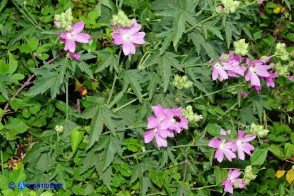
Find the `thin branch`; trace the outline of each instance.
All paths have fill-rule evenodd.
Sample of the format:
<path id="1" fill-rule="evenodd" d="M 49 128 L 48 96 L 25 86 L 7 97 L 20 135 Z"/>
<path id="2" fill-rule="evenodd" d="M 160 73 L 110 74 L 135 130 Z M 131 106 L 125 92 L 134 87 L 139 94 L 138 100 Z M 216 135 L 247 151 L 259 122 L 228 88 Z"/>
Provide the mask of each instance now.
<path id="1" fill-rule="evenodd" d="M 31 84 L 31 80 L 37 75 L 35 74 L 34 74 L 30 76 L 25 83 L 22 84 L 22 85 L 5 105 L 3 110 L 7 110 L 9 106 L 11 101 L 15 99 L 15 97 L 19 95 L 22 90 L 27 86 Z M 68 51 L 65 51 L 57 55 L 53 58 L 48 61 L 48 64 L 52 63 L 55 60 L 66 53 Z"/>

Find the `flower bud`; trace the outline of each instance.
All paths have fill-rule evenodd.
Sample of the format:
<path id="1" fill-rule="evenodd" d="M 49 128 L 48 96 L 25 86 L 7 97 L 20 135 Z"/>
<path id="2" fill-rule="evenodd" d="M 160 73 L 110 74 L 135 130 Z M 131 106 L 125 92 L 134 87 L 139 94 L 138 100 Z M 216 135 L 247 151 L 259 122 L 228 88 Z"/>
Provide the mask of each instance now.
<path id="1" fill-rule="evenodd" d="M 285 61 L 289 60 L 289 53 L 287 52 L 285 43 L 277 43 L 276 47 L 276 51 L 274 55 L 278 57 L 282 60 Z"/>
<path id="2" fill-rule="evenodd" d="M 254 180 L 257 176 L 258 175 L 254 175 L 252 171 L 252 166 L 250 165 L 246 167 L 244 173 L 243 181 L 246 185 L 247 184 L 252 180 Z"/>
<path id="3" fill-rule="evenodd" d="M 70 7 L 69 9 L 68 9 L 64 12 L 60 14 L 56 14 L 54 17 L 54 22 L 56 26 L 64 29 L 68 31 L 72 30 L 71 29 L 72 21 L 73 20 L 72 11 Z M 56 25 L 57 24 L 59 25 Z"/>
<path id="4" fill-rule="evenodd" d="M 173 84 L 176 88 L 181 89 L 186 88 L 184 89 L 191 88 L 193 86 L 193 82 L 189 81 L 187 76 L 182 76 L 176 75 L 174 79 Z"/>
<path id="5" fill-rule="evenodd" d="M 238 41 L 236 41 L 233 43 L 234 47 L 235 51 L 234 49 L 235 54 L 238 54 L 244 56 L 248 54 L 248 46 L 249 46 L 246 42 L 245 44 L 245 39 L 241 39 Z"/>
<path id="6" fill-rule="evenodd" d="M 228 0 L 223 0 L 221 1 L 224 6 L 224 12 L 227 13 L 227 14 L 236 12 L 236 11 L 239 7 L 241 2 L 240 1 Z"/>
<path id="7" fill-rule="evenodd" d="M 266 129 L 264 129 L 262 125 L 256 125 L 253 123 L 252 123 L 250 128 L 250 132 L 254 135 L 257 135 L 259 137 L 263 137 L 267 136 L 268 132 L 270 131 Z"/>
<path id="8" fill-rule="evenodd" d="M 56 125 L 55 128 L 55 130 L 58 134 L 63 132 L 64 128 L 62 125 Z"/>
<path id="9" fill-rule="evenodd" d="M 203 116 L 201 115 L 197 115 L 199 114 L 194 113 L 191 105 L 188 105 L 184 110 L 183 108 L 182 115 L 190 121 L 188 122 L 195 122 L 195 123 L 201 120 L 202 118 L 203 120 Z"/>
<path id="10" fill-rule="evenodd" d="M 121 10 L 119 10 L 117 15 L 113 15 L 112 22 L 112 23 L 114 26 L 123 27 L 131 27 L 133 24 L 132 20 L 128 19 L 127 15 Z"/>

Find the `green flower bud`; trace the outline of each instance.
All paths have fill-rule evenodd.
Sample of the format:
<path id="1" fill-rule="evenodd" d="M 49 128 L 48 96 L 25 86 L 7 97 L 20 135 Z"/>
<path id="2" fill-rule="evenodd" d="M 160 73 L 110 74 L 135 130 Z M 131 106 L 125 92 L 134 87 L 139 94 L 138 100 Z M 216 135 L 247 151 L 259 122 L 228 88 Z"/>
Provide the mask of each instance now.
<path id="1" fill-rule="evenodd" d="M 193 82 L 189 81 L 187 76 L 182 76 L 182 77 L 178 75 L 176 75 L 174 79 L 173 84 L 176 88 L 180 89 L 187 88 L 185 89 L 190 88 L 193 86 Z"/>
<path id="2" fill-rule="evenodd" d="M 202 119 L 203 119 L 202 115 L 197 115 L 199 114 L 194 113 L 191 105 L 188 105 L 182 112 L 183 116 L 189 120 L 189 122 L 193 122 L 195 123 L 201 120 Z"/>
<path id="3" fill-rule="evenodd" d="M 233 43 L 234 47 L 235 51 L 234 49 L 235 54 L 238 54 L 244 56 L 248 54 L 248 46 L 249 46 L 246 42 L 245 44 L 245 39 L 241 39 L 238 41 L 236 41 Z"/>
<path id="4" fill-rule="evenodd" d="M 132 20 L 128 19 L 127 15 L 121 10 L 119 10 L 117 15 L 113 15 L 112 22 L 112 24 L 120 27 L 131 27 L 133 24 Z"/>
<path id="5" fill-rule="evenodd" d="M 71 30 L 72 20 L 73 20 L 72 11 L 70 7 L 69 9 L 64 12 L 60 14 L 56 14 L 54 17 L 54 20 L 58 22 L 59 22 L 61 28 L 65 29 L 65 30 L 69 31 Z"/>
<path id="6" fill-rule="evenodd" d="M 252 166 L 250 165 L 246 167 L 244 173 L 243 181 L 245 184 L 249 184 L 250 181 L 255 179 L 257 176 L 258 175 L 254 175 L 252 171 Z"/>
<path id="7" fill-rule="evenodd" d="M 264 129 L 262 125 L 256 125 L 253 123 L 252 123 L 250 128 L 250 132 L 254 135 L 257 135 L 259 137 L 264 137 L 268 135 L 269 130 L 265 129 Z"/>
<path id="8" fill-rule="evenodd" d="M 65 128 L 61 125 L 56 125 L 55 127 L 55 131 L 58 133 L 62 133 L 64 129 Z"/>
<path id="9" fill-rule="evenodd" d="M 277 43 L 276 47 L 276 51 L 274 55 L 278 57 L 282 60 L 285 61 L 289 60 L 289 53 L 287 52 L 285 43 Z"/>
<path id="10" fill-rule="evenodd" d="M 239 7 L 241 2 L 239 1 L 227 0 L 223 0 L 221 1 L 224 6 L 224 12 L 227 13 L 227 14 L 236 12 L 236 11 Z"/>

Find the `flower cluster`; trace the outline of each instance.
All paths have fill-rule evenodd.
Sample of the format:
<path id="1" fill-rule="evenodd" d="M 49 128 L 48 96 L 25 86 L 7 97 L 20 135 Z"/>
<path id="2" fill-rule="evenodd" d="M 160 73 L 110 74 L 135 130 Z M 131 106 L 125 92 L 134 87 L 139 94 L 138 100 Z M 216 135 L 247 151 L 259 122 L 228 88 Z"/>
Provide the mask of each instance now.
<path id="1" fill-rule="evenodd" d="M 251 165 L 247 166 L 246 167 L 244 173 L 243 181 L 245 184 L 249 184 L 250 182 L 251 181 L 253 180 L 258 176 L 254 174 L 252 170 L 253 169 Z"/>
<path id="2" fill-rule="evenodd" d="M 68 9 L 64 12 L 60 14 L 56 14 L 54 17 L 54 23 L 56 26 L 66 30 L 69 31 L 71 30 L 71 26 L 73 18 L 72 13 L 72 11 L 70 7 L 69 9 Z"/>
<path id="3" fill-rule="evenodd" d="M 144 44 L 146 42 L 144 41 L 145 33 L 143 32 L 139 32 L 139 30 L 143 27 L 139 24 L 138 24 L 136 20 L 134 19 L 131 20 L 131 26 L 128 21 L 128 20 L 123 12 L 122 11 L 118 13 L 120 14 L 114 16 L 112 21 L 115 23 L 113 31 L 115 31 L 112 33 L 113 43 L 116 45 L 122 45 L 122 47 L 124 55 L 135 54 L 136 50 L 136 46 L 140 44 Z"/>
<path id="4" fill-rule="evenodd" d="M 193 86 L 193 82 L 189 81 L 187 76 L 186 75 L 182 76 L 176 75 L 174 79 L 173 84 L 176 88 L 181 89 L 185 88 L 186 89 L 191 88 Z"/>
<path id="5" fill-rule="evenodd" d="M 193 122 L 196 123 L 202 119 L 203 119 L 203 116 L 201 115 L 197 115 L 199 114 L 194 113 L 191 105 L 188 105 L 182 112 L 183 116 L 189 120 L 189 122 Z"/>
<path id="6" fill-rule="evenodd" d="M 245 188 L 246 185 L 241 178 L 237 178 L 241 175 L 240 169 L 239 168 L 234 170 L 229 170 L 228 177 L 228 178 L 223 181 L 222 184 L 224 187 L 224 191 L 227 192 L 231 193 L 232 195 L 233 191 L 233 185 L 236 188 Z"/>
<path id="7" fill-rule="evenodd" d="M 261 125 L 257 125 L 253 123 L 252 122 L 250 129 L 250 133 L 251 133 L 258 136 L 258 137 L 262 137 L 260 138 L 267 136 L 269 131 L 270 130 L 264 129 L 265 128 Z"/>
<path id="8" fill-rule="evenodd" d="M 236 12 L 236 11 L 239 7 L 241 2 L 240 1 L 228 0 L 223 0 L 220 2 L 224 5 L 224 9 L 223 9 L 226 14 L 227 12 L 227 14 Z"/>
<path id="9" fill-rule="evenodd" d="M 236 158 L 236 154 L 233 152 L 238 152 L 238 158 L 241 160 L 245 160 L 245 153 L 249 155 L 251 155 L 251 151 L 255 149 L 254 148 L 251 144 L 247 143 L 252 140 L 257 136 L 253 135 L 245 135 L 244 131 L 240 130 L 239 129 L 237 139 L 236 139 L 232 141 L 226 142 L 226 139 L 222 138 L 221 139 L 215 138 L 211 138 L 213 139 L 209 142 L 208 146 L 212 148 L 216 148 L 215 158 L 216 158 L 218 162 L 222 162 L 224 157 L 225 156 L 230 162 L 234 158 Z M 228 131 L 221 130 L 220 135 L 230 135 L 232 131 L 228 130 Z"/>
<path id="10" fill-rule="evenodd" d="M 147 126 L 150 130 L 146 132 L 143 135 L 145 144 L 151 142 L 154 138 L 155 136 L 156 142 L 158 147 L 167 147 L 167 137 L 174 137 L 174 132 L 180 133 L 183 129 L 187 129 L 189 121 L 182 115 L 182 109 L 181 107 L 177 108 L 164 108 L 160 105 L 156 105 L 158 106 L 152 106 L 152 109 L 154 113 L 154 116 L 152 116 L 147 119 L 148 123 Z"/>
<path id="11" fill-rule="evenodd" d="M 70 52 L 69 55 L 70 58 L 75 58 L 76 60 L 80 60 L 80 55 L 75 53 L 76 43 L 76 42 L 81 43 L 89 43 L 90 41 L 90 35 L 89 35 L 85 33 L 81 33 L 84 28 L 84 23 L 83 21 L 72 24 L 72 21 L 71 8 L 64 13 L 55 16 L 56 21 L 54 21 L 54 24 L 58 27 L 63 29 L 63 31 L 60 36 L 60 41 L 65 43 L 64 50 Z M 60 34 L 60 32 L 57 33 Z"/>
<path id="12" fill-rule="evenodd" d="M 248 46 L 241 41 L 233 43 L 238 54 L 235 53 L 231 50 L 228 55 L 222 54 L 218 61 L 211 60 L 213 69 L 212 74 L 212 79 L 216 81 L 217 77 L 221 81 L 228 79 L 230 77 L 234 77 L 236 78 L 241 76 L 245 78 L 246 81 L 250 81 L 252 87 L 256 89 L 259 92 L 261 88 L 261 84 L 260 79 L 264 79 L 268 87 L 274 87 L 275 83 L 273 82 L 273 78 L 277 78 L 279 74 L 269 72 L 269 69 L 271 69 L 271 66 L 266 64 L 270 59 L 270 57 L 265 57 L 260 60 L 253 61 L 248 58 L 244 58 L 238 55 L 239 54 L 247 54 Z M 246 67 L 241 64 L 243 59 L 245 59 Z"/>

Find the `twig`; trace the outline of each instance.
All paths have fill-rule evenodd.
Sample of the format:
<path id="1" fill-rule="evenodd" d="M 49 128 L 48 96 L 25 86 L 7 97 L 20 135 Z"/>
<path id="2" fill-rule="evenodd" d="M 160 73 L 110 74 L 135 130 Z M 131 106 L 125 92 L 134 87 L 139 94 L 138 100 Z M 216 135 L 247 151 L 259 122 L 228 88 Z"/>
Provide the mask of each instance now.
<path id="1" fill-rule="evenodd" d="M 31 80 L 37 75 L 33 74 L 32 76 L 28 78 L 26 82 L 24 83 L 23 84 L 16 92 L 12 97 L 9 102 L 7 102 L 4 108 L 4 110 L 7 110 L 11 101 L 14 99 L 15 99 L 15 98 L 25 87 L 29 85 Z"/>
<path id="2" fill-rule="evenodd" d="M 34 74 L 30 76 L 25 83 L 22 84 L 22 85 L 5 105 L 3 110 L 7 110 L 9 106 L 11 101 L 14 100 L 17 95 L 19 95 L 19 94 L 25 87 L 29 85 L 31 81 L 36 75 L 37 74 Z M 48 61 L 48 64 L 52 63 L 55 60 L 66 53 L 68 51 L 65 51 L 57 55 L 53 58 Z M 5 115 L 4 113 L 3 117 Z"/>

